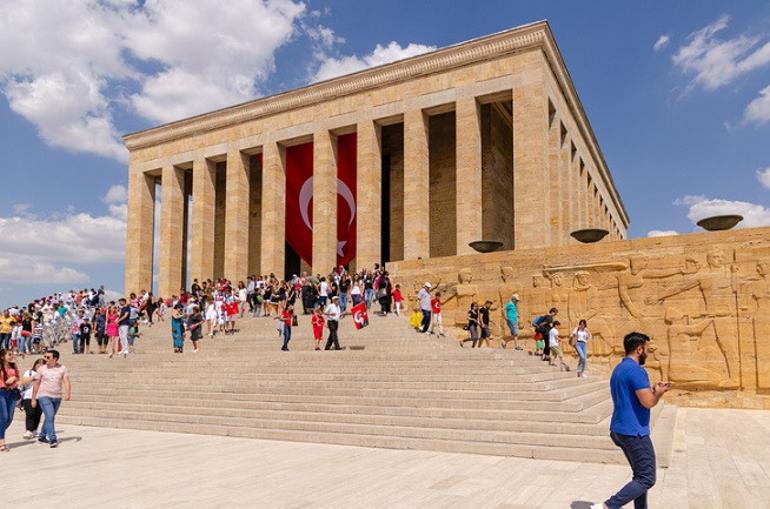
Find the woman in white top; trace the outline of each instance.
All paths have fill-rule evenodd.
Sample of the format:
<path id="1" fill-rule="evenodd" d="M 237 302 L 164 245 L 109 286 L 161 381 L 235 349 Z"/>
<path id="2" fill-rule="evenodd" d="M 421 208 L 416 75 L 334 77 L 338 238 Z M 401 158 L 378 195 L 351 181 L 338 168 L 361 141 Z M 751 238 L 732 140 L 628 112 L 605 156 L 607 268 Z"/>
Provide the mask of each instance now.
<path id="1" fill-rule="evenodd" d="M 26 417 L 25 421 L 26 426 L 26 430 L 23 436 L 23 439 L 30 440 L 36 437 L 41 418 L 42 411 L 39 405 L 35 407 L 31 406 L 31 401 L 34 382 L 33 381 L 37 376 L 37 371 L 40 366 L 46 362 L 41 358 L 35 361 L 31 369 L 26 371 L 23 376 L 23 380 L 29 380 L 29 382 L 21 387 L 23 402 L 23 406 Z"/>
<path id="2" fill-rule="evenodd" d="M 586 376 L 585 372 L 587 355 L 587 341 L 593 337 L 587 327 L 587 320 L 581 319 L 577 327 L 572 332 L 570 336 L 570 341 L 575 348 L 579 356 L 579 360 L 577 370 L 577 376 L 582 377 Z"/>

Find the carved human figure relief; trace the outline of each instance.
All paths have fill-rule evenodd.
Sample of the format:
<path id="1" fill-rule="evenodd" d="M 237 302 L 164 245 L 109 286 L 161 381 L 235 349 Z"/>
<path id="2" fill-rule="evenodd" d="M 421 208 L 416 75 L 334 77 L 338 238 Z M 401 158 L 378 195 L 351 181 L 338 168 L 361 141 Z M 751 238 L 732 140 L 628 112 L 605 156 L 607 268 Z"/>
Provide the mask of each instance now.
<path id="1" fill-rule="evenodd" d="M 681 284 L 673 286 L 664 290 L 656 296 L 648 299 L 648 303 L 661 303 L 672 297 L 691 290 L 699 290 L 705 306 L 705 312 L 701 318 L 711 318 L 713 330 L 727 370 L 727 377 L 719 383 L 719 387 L 726 388 L 737 388 L 740 384 L 740 358 L 738 354 L 739 335 L 737 324 L 735 319 L 737 294 L 737 278 L 734 267 L 725 263 L 725 254 L 719 249 L 715 249 L 707 254 L 707 266 L 705 270 L 697 272 L 685 278 Z"/>
<path id="2" fill-rule="evenodd" d="M 473 279 L 472 271 L 468 268 L 463 268 L 458 271 L 458 282 L 447 290 L 447 296 L 442 303 L 447 304 L 455 300 L 455 306 L 453 324 L 456 326 L 464 326 L 467 322 L 467 314 L 472 302 L 478 298 L 479 290 L 478 286 L 472 283 Z"/>
<path id="3" fill-rule="evenodd" d="M 752 316 L 753 333 L 756 352 L 756 364 L 757 386 L 761 389 L 770 389 L 770 262 L 759 261 L 755 268 L 758 278 L 750 283 L 749 293 L 754 305 L 751 311 Z"/>
<path id="4" fill-rule="evenodd" d="M 705 331 L 713 324 L 714 318 L 705 318 L 693 321 L 685 314 L 673 307 L 667 307 L 665 317 L 665 321 L 668 326 L 667 335 L 668 350 L 667 361 L 663 374 L 664 379 L 672 381 L 685 388 L 718 388 L 728 374 L 724 364 L 713 362 L 714 357 L 719 355 L 715 344 L 710 348 L 703 336 Z"/>

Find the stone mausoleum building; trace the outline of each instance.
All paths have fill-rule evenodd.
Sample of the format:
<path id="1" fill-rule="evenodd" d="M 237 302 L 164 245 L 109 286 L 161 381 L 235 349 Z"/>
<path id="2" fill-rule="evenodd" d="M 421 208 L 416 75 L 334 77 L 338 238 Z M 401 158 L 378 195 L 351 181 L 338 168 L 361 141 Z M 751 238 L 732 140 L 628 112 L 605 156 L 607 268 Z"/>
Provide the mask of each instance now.
<path id="1" fill-rule="evenodd" d="M 157 293 L 165 297 L 190 284 L 191 278 L 244 278 L 249 274 L 289 275 L 305 270 L 326 274 L 338 262 L 361 268 L 372 264 L 470 254 L 469 242 L 484 239 L 500 240 L 504 251 L 574 244 L 570 231 L 595 226 L 609 231 L 608 240 L 625 240 L 629 219 L 547 22 L 538 22 L 388 64 L 125 136 L 130 155 L 126 276 L 126 291 L 152 288 L 155 227 L 159 230 Z M 159 225 L 155 226 L 156 206 L 160 206 Z"/>

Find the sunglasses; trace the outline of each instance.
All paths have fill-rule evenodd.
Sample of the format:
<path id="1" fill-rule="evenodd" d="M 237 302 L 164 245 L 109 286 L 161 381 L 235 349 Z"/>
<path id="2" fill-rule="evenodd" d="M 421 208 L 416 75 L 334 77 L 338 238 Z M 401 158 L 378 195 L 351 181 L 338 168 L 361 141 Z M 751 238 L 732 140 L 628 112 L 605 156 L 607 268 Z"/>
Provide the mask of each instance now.
<path id="1" fill-rule="evenodd" d="M 44 359 L 49 360 L 54 358 L 54 357 L 50 355 L 46 355 L 45 357 L 44 355 Z"/>

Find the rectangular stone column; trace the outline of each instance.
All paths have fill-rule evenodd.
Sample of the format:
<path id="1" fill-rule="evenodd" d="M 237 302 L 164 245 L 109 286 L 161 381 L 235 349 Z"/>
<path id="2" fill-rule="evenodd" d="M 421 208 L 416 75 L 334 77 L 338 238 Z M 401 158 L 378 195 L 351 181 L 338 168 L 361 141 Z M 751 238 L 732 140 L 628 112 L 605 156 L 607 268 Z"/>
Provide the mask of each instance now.
<path id="1" fill-rule="evenodd" d="M 225 227 L 224 275 L 228 279 L 235 282 L 245 279 L 248 275 L 249 250 L 250 174 L 249 156 L 243 153 L 236 147 L 228 148 L 226 168 L 227 181 Z"/>
<path id="2" fill-rule="evenodd" d="M 570 205 L 571 198 L 570 188 L 571 160 L 570 162 L 571 141 L 569 135 L 566 135 L 561 150 L 561 164 L 558 176 L 555 180 L 558 187 L 559 218 L 558 239 L 558 245 L 565 245 L 569 243 L 570 223 Z"/>
<path id="3" fill-rule="evenodd" d="M 162 168 L 161 185 L 161 206 L 160 225 L 158 289 L 159 295 L 165 298 L 174 295 L 179 295 L 183 282 L 183 276 L 182 272 L 184 251 L 184 202 L 185 198 L 184 189 L 184 170 L 170 165 Z"/>
<path id="4" fill-rule="evenodd" d="M 381 255 L 382 213 L 381 206 L 382 174 L 381 130 L 371 119 L 359 123 L 357 127 L 357 192 L 356 237 L 357 241 L 356 252 L 356 269 L 371 268 L 380 261 Z"/>
<path id="5" fill-rule="evenodd" d="M 215 205 L 216 191 L 215 187 L 216 177 L 216 164 L 202 157 L 198 157 L 193 162 L 193 185 L 190 265 L 191 278 L 201 281 L 214 277 L 214 255 Z"/>
<path id="6" fill-rule="evenodd" d="M 548 244 L 548 204 L 544 203 L 543 187 L 547 185 L 546 174 L 546 162 L 548 123 L 548 102 L 544 83 L 542 66 L 528 71 L 526 78 L 522 76 L 522 84 L 513 88 L 514 218 L 515 249 L 541 247 Z"/>
<path id="7" fill-rule="evenodd" d="M 266 142 L 263 149 L 262 212 L 261 272 L 265 275 L 274 274 L 278 277 L 284 277 L 285 267 L 285 168 L 283 147 L 274 142 Z"/>
<path id="8" fill-rule="evenodd" d="M 475 251 L 467 244 L 475 240 L 481 240 L 482 228 L 482 156 L 481 123 L 479 107 L 475 97 L 460 98 L 456 103 L 456 219 L 457 255 L 471 254 Z"/>
<path id="9" fill-rule="evenodd" d="M 125 278 L 125 294 L 152 289 L 154 232 L 155 178 L 132 166 L 129 166 L 128 191 L 128 207 L 126 241 Z"/>
<path id="10" fill-rule="evenodd" d="M 544 171 L 543 177 L 545 181 L 545 193 L 543 197 L 543 203 L 548 223 L 546 229 L 546 236 L 547 242 L 551 245 L 558 245 L 559 233 L 559 183 L 561 152 L 560 146 L 561 133 L 560 135 L 561 123 L 559 117 L 555 116 L 551 123 L 548 133 L 548 146 L 547 167 Z"/>
<path id="11" fill-rule="evenodd" d="M 336 138 L 327 129 L 315 133 L 313 143 L 313 212 L 312 261 L 313 273 L 327 274 L 336 265 L 337 241 L 337 187 Z"/>
<path id="12" fill-rule="evenodd" d="M 404 112 L 404 260 L 429 258 L 430 219 L 429 174 L 428 119 L 421 109 Z"/>

